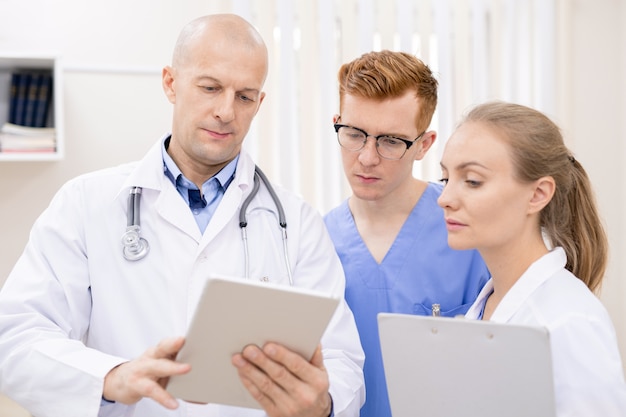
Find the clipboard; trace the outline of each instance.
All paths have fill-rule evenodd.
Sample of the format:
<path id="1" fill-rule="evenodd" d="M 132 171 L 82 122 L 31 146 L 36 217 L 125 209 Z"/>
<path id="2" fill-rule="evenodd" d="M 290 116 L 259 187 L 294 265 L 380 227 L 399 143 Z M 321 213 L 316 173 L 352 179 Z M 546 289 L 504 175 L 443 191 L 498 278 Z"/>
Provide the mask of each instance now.
<path id="1" fill-rule="evenodd" d="M 526 417 L 556 417 L 551 354 L 548 331 L 544 328 L 457 318 L 435 317 L 388 313 L 379 313 L 377 318 L 384 369 L 391 409 L 393 417 L 437 416 Z"/>
<path id="2" fill-rule="evenodd" d="M 279 343 L 310 360 L 341 299 L 313 290 L 253 281 L 242 278 L 211 278 L 206 283 L 186 336 L 185 344 L 177 356 L 177 361 L 191 364 L 191 371 L 186 374 L 171 377 L 166 389 L 174 396 L 183 400 L 202 403 L 215 403 L 243 407 L 261 409 L 240 381 L 236 368 L 231 364 L 231 356 L 250 344 L 261 346 L 270 341 Z"/>

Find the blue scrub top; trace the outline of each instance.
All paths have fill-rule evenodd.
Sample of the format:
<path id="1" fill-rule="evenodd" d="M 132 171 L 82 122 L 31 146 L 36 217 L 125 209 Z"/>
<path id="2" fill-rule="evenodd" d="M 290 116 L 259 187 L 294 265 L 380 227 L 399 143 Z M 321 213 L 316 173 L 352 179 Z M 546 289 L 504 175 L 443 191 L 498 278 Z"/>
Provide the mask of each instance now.
<path id="1" fill-rule="evenodd" d="M 436 201 L 442 190 L 441 184 L 430 183 L 409 216 L 382 262 L 378 264 L 369 252 L 358 231 L 346 200 L 326 215 L 324 219 L 344 269 L 346 277 L 346 299 L 353 312 L 365 354 L 364 370 L 366 390 L 366 401 L 361 411 L 361 417 L 391 417 L 378 334 L 377 313 L 384 312 L 425 315 L 432 315 L 432 303 L 440 304 L 441 315 L 451 317 L 465 313 L 470 307 L 490 275 L 479 253 L 473 250 L 458 251 L 449 248 L 443 212 Z"/>

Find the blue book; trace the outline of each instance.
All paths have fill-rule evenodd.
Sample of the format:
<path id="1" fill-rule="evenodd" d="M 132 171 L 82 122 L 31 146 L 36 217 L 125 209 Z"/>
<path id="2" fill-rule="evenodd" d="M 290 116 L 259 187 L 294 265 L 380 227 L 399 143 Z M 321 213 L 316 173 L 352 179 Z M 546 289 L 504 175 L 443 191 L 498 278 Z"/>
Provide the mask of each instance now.
<path id="1" fill-rule="evenodd" d="M 27 85 L 26 101 L 24 107 L 24 119 L 22 125 L 30 127 L 35 127 L 35 115 L 36 109 L 38 105 L 38 92 L 43 74 L 35 72 L 31 74 L 31 78 L 28 87 Z"/>
<path id="2" fill-rule="evenodd" d="M 18 72 L 14 72 L 11 76 L 10 92 L 9 113 L 8 122 L 15 124 L 16 122 L 17 96 L 18 92 L 18 87 L 21 81 L 22 74 Z"/>
<path id="3" fill-rule="evenodd" d="M 24 125 L 24 120 L 26 104 L 27 97 L 28 91 L 28 87 L 30 83 L 31 75 L 30 73 L 22 73 L 19 79 L 19 83 L 17 87 L 16 97 L 15 114 L 15 119 L 14 123 L 18 125 Z"/>
<path id="4" fill-rule="evenodd" d="M 53 78 L 51 73 L 42 73 L 38 84 L 36 104 L 34 114 L 33 127 L 45 127 L 52 101 L 52 94 Z"/>

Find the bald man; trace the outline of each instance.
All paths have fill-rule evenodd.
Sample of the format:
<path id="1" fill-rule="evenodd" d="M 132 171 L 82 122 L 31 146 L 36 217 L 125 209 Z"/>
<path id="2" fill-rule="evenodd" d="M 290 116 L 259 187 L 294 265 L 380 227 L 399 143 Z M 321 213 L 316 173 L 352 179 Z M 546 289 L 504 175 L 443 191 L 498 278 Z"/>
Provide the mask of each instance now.
<path id="1" fill-rule="evenodd" d="M 268 187 L 262 185 L 248 207 L 248 250 L 241 238 L 239 210 L 254 188 L 255 164 L 241 146 L 265 96 L 262 90 L 268 69 L 267 49 L 261 37 L 249 23 L 236 15 L 212 15 L 196 19 L 184 27 L 176 44 L 171 65 L 162 70 L 162 86 L 173 107 L 172 130 L 160 138 L 141 161 L 80 176 L 64 185 L 34 225 L 29 243 L 0 293 L 0 386 L 2 391 L 37 416 L 263 416 L 357 416 L 364 399 L 362 366 L 364 357 L 351 311 L 342 300 L 311 360 L 275 343 L 245 347 L 230 359 L 243 384 L 264 411 L 211 404 L 192 404 L 173 398 L 165 388 L 169 377 L 190 372 L 190 365 L 173 360 L 185 342 L 183 337 L 196 307 L 202 287 L 210 276 L 232 276 L 318 290 L 343 299 L 345 285 L 342 268 L 320 216 L 300 199 L 278 187 L 275 191 L 284 209 L 289 232 L 286 252 L 282 248 L 282 232 Z M 140 198 L 132 216 L 129 193 Z M 131 244 L 145 240 L 149 246 L 142 250 Z M 131 230 L 122 243 L 120 239 L 127 227 Z"/>

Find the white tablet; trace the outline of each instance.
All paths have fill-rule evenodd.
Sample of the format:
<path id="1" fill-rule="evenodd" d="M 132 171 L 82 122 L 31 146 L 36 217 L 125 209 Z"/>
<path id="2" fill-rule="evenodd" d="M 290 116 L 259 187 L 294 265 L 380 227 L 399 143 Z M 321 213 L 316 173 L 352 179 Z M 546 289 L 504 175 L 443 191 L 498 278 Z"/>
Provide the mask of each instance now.
<path id="1" fill-rule="evenodd" d="M 548 331 L 544 328 L 467 319 L 378 313 L 379 334 L 390 405 L 393 417 L 412 417 L 417 415 L 424 416 L 536 417 L 555 417 L 555 407 L 551 354 Z"/>
<path id="2" fill-rule="evenodd" d="M 250 395 L 239 379 L 236 368 L 231 364 L 231 356 L 250 344 L 262 346 L 267 342 L 277 342 L 310 360 L 340 300 L 323 293 L 305 289 L 243 279 L 213 278 L 207 281 L 187 334 L 185 344 L 177 356 L 178 361 L 191 364 L 192 369 L 188 374 L 171 377 L 166 390 L 176 397 L 188 401 L 204 403 L 214 403 L 260 409 L 260 405 Z"/>

